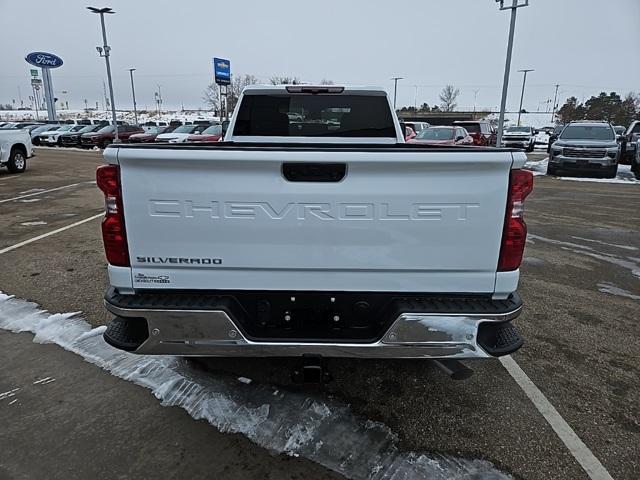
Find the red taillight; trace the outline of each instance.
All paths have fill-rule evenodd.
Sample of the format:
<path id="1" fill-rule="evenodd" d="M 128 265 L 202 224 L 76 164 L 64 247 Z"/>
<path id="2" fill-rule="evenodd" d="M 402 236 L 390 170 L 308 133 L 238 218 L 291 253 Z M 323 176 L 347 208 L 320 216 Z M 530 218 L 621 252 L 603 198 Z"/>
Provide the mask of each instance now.
<path id="1" fill-rule="evenodd" d="M 524 208 L 524 200 L 531 192 L 533 188 L 533 175 L 530 171 L 524 170 L 512 170 L 510 176 L 508 200 L 500 254 L 498 265 L 498 271 L 510 271 L 515 270 L 519 267 L 521 263 L 526 240 L 527 228 L 523 218 Z"/>
<path id="2" fill-rule="evenodd" d="M 120 184 L 120 177 L 119 166 L 115 165 L 104 165 L 97 168 L 96 177 L 97 185 L 104 194 L 105 198 L 105 216 L 102 222 L 102 230 L 103 240 L 106 256 L 110 265 L 128 267 L 130 264 L 126 234 Z"/>

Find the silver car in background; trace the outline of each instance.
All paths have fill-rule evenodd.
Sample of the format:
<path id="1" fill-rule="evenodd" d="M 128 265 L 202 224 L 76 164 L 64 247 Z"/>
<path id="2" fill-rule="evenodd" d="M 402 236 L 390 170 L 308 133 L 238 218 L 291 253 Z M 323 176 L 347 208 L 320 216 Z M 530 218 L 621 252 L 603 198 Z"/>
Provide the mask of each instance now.
<path id="1" fill-rule="evenodd" d="M 560 135 L 550 148 L 547 174 L 555 175 L 560 171 L 591 172 L 606 178 L 614 178 L 617 173 L 618 163 L 620 156 L 620 146 L 616 139 L 616 134 L 610 123 L 602 121 L 583 121 L 570 122 L 562 131 Z"/>

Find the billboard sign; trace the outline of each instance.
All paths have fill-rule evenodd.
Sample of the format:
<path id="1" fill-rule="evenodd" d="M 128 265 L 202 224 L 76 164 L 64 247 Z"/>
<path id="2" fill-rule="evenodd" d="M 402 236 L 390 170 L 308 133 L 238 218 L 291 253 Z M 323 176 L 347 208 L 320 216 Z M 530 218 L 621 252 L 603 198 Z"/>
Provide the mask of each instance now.
<path id="1" fill-rule="evenodd" d="M 230 84 L 231 80 L 231 73 L 230 64 L 229 60 L 217 58 L 213 58 L 213 63 L 215 82 L 220 85 L 226 85 Z"/>
<path id="2" fill-rule="evenodd" d="M 34 66 L 42 68 L 56 68 L 62 66 L 63 60 L 59 57 L 53 54 L 44 52 L 31 52 L 24 58 L 28 63 Z"/>

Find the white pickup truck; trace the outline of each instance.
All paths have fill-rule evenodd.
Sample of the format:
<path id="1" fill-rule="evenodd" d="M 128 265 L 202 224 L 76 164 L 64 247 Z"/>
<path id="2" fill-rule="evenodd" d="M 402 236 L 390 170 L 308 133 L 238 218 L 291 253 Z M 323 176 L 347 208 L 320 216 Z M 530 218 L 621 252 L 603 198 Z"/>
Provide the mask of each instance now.
<path id="1" fill-rule="evenodd" d="M 523 343 L 511 321 L 521 312 L 522 302 L 516 291 L 526 234 L 522 203 L 533 187 L 531 172 L 522 169 L 526 154 L 514 150 L 478 147 L 448 147 L 405 144 L 399 124 L 384 89 L 373 87 L 301 86 L 254 86 L 245 88 L 222 142 L 193 144 L 112 145 L 103 153 L 108 164 L 97 169 L 97 182 L 106 199 L 106 212 L 102 227 L 111 286 L 105 296 L 105 307 L 116 316 L 103 335 L 106 341 L 117 348 L 143 354 L 169 354 L 185 356 L 302 356 L 454 359 L 496 357 L 516 351 Z"/>
<path id="2" fill-rule="evenodd" d="M 10 173 L 21 173 L 26 170 L 27 158 L 34 156 L 33 147 L 28 129 L 19 129 L 9 128 L 7 129 L 0 129 L 0 167 L 6 167 Z"/>

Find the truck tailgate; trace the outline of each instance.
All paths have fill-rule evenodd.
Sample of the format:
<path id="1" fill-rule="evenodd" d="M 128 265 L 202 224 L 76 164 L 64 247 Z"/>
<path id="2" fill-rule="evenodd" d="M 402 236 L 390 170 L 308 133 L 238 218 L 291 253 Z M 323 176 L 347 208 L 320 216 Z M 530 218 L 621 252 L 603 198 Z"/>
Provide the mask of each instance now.
<path id="1" fill-rule="evenodd" d="M 120 164 L 124 211 L 134 288 L 282 290 L 493 293 L 504 221 L 509 175 L 513 160 L 511 152 L 494 150 L 361 147 L 357 148 L 240 147 L 232 148 L 110 148 L 105 155 Z M 283 163 L 345 164 L 347 172 L 340 181 L 288 181 L 283 174 Z"/>

